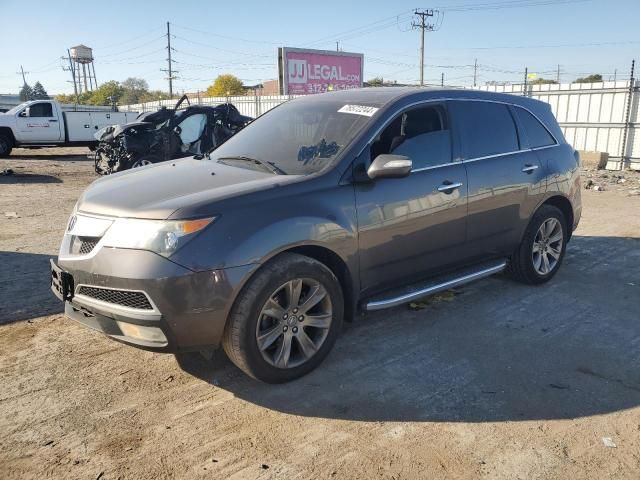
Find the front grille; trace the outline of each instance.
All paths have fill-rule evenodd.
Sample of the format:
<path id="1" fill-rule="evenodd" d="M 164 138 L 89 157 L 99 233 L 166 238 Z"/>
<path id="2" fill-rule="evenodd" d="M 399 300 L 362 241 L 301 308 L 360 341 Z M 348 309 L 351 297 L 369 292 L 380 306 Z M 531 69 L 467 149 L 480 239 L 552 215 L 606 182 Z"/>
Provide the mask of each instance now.
<path id="1" fill-rule="evenodd" d="M 145 294 L 141 292 L 117 290 L 108 289 L 96 287 L 81 286 L 78 291 L 79 294 L 105 302 L 141 310 L 154 310 Z"/>
<path id="2" fill-rule="evenodd" d="M 83 241 L 80 246 L 79 253 L 80 254 L 82 255 L 87 254 L 91 252 L 98 242 L 96 241 Z"/>
<path id="3" fill-rule="evenodd" d="M 100 240 L 100 237 L 80 236 L 73 236 L 70 247 L 70 253 L 76 255 L 85 255 L 90 253 L 95 247 Z"/>

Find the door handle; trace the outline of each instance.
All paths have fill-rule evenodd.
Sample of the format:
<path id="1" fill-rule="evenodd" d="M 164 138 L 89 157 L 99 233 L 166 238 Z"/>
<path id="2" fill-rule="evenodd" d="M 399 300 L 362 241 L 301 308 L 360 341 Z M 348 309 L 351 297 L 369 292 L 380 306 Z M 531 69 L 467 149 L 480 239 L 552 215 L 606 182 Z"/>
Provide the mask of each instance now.
<path id="1" fill-rule="evenodd" d="M 449 193 L 450 193 L 454 190 L 459 188 L 464 184 L 459 182 L 457 183 L 445 182 L 436 189 L 440 192 Z"/>
<path id="2" fill-rule="evenodd" d="M 530 174 L 532 172 L 539 168 L 539 166 L 537 165 L 526 164 L 522 169 L 522 172 Z"/>
<path id="3" fill-rule="evenodd" d="M 58 120 L 56 119 L 49 119 L 49 122 L 58 122 Z"/>

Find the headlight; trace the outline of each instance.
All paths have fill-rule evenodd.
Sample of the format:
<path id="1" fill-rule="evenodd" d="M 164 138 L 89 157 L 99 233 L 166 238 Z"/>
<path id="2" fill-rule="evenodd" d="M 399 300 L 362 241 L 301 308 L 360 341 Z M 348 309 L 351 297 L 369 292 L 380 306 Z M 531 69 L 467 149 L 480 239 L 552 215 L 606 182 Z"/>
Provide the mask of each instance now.
<path id="1" fill-rule="evenodd" d="M 169 256 L 212 222 L 216 217 L 193 220 L 165 221 L 133 219 L 117 219 L 105 234 L 103 241 L 104 246 L 148 250 L 155 252 L 164 256 Z"/>

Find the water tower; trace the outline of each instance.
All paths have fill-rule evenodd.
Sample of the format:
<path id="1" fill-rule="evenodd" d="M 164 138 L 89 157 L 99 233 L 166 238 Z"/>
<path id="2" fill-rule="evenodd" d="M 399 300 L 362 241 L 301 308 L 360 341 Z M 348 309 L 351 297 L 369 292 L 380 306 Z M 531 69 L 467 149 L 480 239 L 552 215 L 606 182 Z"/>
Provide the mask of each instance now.
<path id="1" fill-rule="evenodd" d="M 81 44 L 70 49 L 69 54 L 70 65 L 74 82 L 74 88 L 78 93 L 82 93 L 84 84 L 84 91 L 91 91 L 98 86 L 96 81 L 94 61 L 92 53 L 92 49 L 82 44 Z"/>

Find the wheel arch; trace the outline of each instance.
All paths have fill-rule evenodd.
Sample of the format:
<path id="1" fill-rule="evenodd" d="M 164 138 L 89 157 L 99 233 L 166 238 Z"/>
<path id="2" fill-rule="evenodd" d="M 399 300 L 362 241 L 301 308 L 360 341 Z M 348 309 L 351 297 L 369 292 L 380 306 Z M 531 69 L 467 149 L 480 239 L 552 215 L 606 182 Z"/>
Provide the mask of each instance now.
<path id="1" fill-rule="evenodd" d="M 550 205 L 555 207 L 559 209 L 563 214 L 566 220 L 566 224 L 568 235 L 568 240 L 570 240 L 572 235 L 573 231 L 574 218 L 573 207 L 569 199 L 561 195 L 554 195 L 543 202 L 536 210 L 537 211 L 541 206 L 546 205 Z"/>
<path id="2" fill-rule="evenodd" d="M 357 299 L 355 298 L 353 278 L 346 262 L 336 253 L 330 249 L 323 246 L 315 245 L 302 245 L 288 249 L 280 253 L 295 253 L 315 259 L 329 268 L 340 282 L 343 292 L 344 301 L 345 305 L 344 316 L 345 321 L 352 322 L 356 309 L 356 305 Z"/>
<path id="3" fill-rule="evenodd" d="M 357 310 L 357 287 L 354 283 L 354 278 L 345 260 L 333 250 L 325 246 L 314 244 L 300 244 L 298 245 L 291 245 L 271 254 L 255 269 L 243 280 L 234 299 L 234 304 L 238 300 L 240 293 L 256 274 L 263 268 L 283 255 L 289 253 L 293 253 L 305 256 L 313 259 L 321 263 L 331 270 L 338 280 L 342 288 L 344 300 L 344 321 L 351 322 Z"/>

